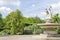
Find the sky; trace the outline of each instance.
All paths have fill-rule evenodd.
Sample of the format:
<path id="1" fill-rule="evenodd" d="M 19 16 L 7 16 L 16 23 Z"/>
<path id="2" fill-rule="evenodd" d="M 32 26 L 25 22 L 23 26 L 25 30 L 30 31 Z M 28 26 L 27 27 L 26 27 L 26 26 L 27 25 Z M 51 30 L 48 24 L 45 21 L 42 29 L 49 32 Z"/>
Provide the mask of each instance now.
<path id="1" fill-rule="evenodd" d="M 45 19 L 46 15 L 46 11 L 45 13 L 46 10 L 45 9 L 51 6 L 52 6 L 52 7 L 51 11 L 53 15 L 57 13 L 59 13 L 60 15 L 60 0 L 0 0 L 0 12 L 4 18 L 11 12 L 17 10 L 15 9 L 19 9 L 25 17 L 33 17 L 37 16 L 41 18 L 41 19 Z"/>

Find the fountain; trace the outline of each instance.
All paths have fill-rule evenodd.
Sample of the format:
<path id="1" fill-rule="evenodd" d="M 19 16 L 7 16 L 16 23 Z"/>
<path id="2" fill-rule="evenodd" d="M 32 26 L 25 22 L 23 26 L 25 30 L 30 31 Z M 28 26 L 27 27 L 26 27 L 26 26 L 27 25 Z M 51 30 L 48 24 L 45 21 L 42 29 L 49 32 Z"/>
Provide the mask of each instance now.
<path id="1" fill-rule="evenodd" d="M 43 40 L 60 40 L 60 35 L 58 35 L 55 29 L 56 28 L 60 27 L 60 24 L 58 23 L 52 23 L 52 16 L 51 9 L 52 7 L 50 5 L 50 7 L 46 9 L 46 20 L 45 18 L 46 22 L 45 24 L 37 24 L 40 28 L 44 28 L 46 29 L 42 31 L 44 31 L 42 35 L 41 33 L 39 36 L 35 36 L 38 38 L 36 39 Z"/>

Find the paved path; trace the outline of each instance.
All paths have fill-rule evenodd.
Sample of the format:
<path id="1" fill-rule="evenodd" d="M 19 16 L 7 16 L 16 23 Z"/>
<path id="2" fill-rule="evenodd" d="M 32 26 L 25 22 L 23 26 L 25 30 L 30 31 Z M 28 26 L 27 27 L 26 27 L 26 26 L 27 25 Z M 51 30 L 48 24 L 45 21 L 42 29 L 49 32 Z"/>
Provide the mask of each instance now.
<path id="1" fill-rule="evenodd" d="M 43 40 L 39 38 L 45 38 L 43 37 L 45 36 L 37 35 L 13 35 L 11 36 L 6 36 L 0 37 L 0 40 Z M 50 39 L 56 40 L 58 40 L 56 39 L 60 40 L 60 37 L 48 37 L 48 39 L 52 40 Z M 44 39 L 44 40 L 45 40 L 46 39 Z"/>
<path id="2" fill-rule="evenodd" d="M 6 36 L 0 37 L 0 40 L 35 40 L 33 37 L 33 35 L 14 35 L 12 36 Z"/>

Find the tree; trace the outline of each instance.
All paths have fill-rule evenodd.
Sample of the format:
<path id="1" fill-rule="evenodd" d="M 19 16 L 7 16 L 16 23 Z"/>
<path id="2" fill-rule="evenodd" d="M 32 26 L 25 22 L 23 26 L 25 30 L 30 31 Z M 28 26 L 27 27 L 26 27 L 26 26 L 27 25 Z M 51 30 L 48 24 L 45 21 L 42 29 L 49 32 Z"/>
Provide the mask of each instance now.
<path id="1" fill-rule="evenodd" d="M 27 18 L 34 23 L 38 24 L 39 23 L 45 23 L 45 21 L 36 16 L 36 17 Z"/>
<path id="2" fill-rule="evenodd" d="M 55 23 L 60 23 L 60 18 L 58 13 L 56 14 L 52 17 L 52 21 Z"/>
<path id="3" fill-rule="evenodd" d="M 0 32 L 2 30 L 4 25 L 3 24 L 3 20 L 1 12 L 0 15 Z"/>
<path id="4" fill-rule="evenodd" d="M 55 14 L 52 18 L 54 23 L 60 23 L 60 19 L 59 14 Z M 58 34 L 60 34 L 60 27 L 59 27 L 56 29 Z"/>
<path id="5" fill-rule="evenodd" d="M 10 34 L 20 34 L 21 33 L 22 35 L 24 26 L 22 21 L 23 17 L 20 11 L 18 9 L 14 12 L 11 12 L 5 19 L 6 24 L 5 27 L 5 28 L 9 28 L 10 32 Z"/>

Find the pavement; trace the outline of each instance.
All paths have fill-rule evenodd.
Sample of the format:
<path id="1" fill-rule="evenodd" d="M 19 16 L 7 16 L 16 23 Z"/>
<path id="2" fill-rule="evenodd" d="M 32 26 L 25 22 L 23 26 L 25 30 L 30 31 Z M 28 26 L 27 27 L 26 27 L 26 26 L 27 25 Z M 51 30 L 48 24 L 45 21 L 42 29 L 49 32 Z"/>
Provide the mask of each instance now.
<path id="1" fill-rule="evenodd" d="M 4 36 L 0 36 L 0 40 L 42 40 L 46 40 L 46 38 L 50 40 L 60 40 L 60 37 L 46 37 L 46 34 L 45 36 L 41 34 L 42 35 L 14 35 Z M 41 38 L 42 38 L 43 39 L 41 39 Z"/>
<path id="2" fill-rule="evenodd" d="M 33 35 L 11 35 L 9 36 L 4 36 L 0 37 L 0 40 L 35 40 L 33 37 Z"/>

